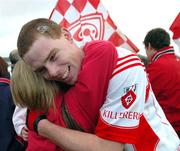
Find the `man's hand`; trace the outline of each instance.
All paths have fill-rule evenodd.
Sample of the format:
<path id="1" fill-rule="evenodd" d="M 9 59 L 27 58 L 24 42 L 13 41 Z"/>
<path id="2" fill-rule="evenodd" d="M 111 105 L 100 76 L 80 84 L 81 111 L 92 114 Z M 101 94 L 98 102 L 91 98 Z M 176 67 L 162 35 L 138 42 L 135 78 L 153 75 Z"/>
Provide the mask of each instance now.
<path id="1" fill-rule="evenodd" d="M 38 124 L 40 120 L 45 119 L 46 119 L 46 113 L 41 111 L 29 110 L 27 112 L 27 117 L 26 124 L 28 128 L 29 129 L 35 131 L 37 134 L 38 132 Z"/>

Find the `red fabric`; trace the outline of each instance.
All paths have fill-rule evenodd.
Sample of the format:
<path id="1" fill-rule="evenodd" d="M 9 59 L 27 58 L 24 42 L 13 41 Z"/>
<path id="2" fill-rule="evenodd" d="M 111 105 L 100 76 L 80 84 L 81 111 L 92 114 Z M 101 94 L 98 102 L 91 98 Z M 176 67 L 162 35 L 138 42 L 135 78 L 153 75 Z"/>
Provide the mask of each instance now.
<path id="1" fill-rule="evenodd" d="M 33 110 L 28 110 L 27 115 L 27 123 L 28 129 L 33 130 L 34 130 L 34 122 L 40 115 L 44 115 L 46 113 L 42 112 L 38 112 Z"/>
<path id="2" fill-rule="evenodd" d="M 108 123 L 107 123 L 101 118 L 99 118 L 98 125 L 96 128 L 96 132 L 95 130 L 96 135 L 104 139 L 115 141 L 123 143 L 130 143 L 134 144 L 135 143 L 137 139 L 136 137 L 137 137 L 138 130 L 137 126 L 136 128 L 135 126 L 133 130 L 132 128 L 130 129 L 122 127 L 117 127 L 113 126 Z"/>
<path id="3" fill-rule="evenodd" d="M 180 105 L 179 101 L 180 95 L 180 60 L 176 57 L 174 53 L 169 53 L 171 54 L 166 53 L 162 53 L 164 52 L 166 51 L 166 49 L 162 49 L 154 58 L 159 54 L 161 53 L 163 54 L 159 55 L 157 59 L 147 66 L 147 70 L 149 77 L 150 82 L 152 86 L 152 88 L 159 103 L 163 109 L 167 118 L 175 129 L 176 131 L 180 131 Z M 167 50 L 169 48 L 173 48 L 171 47 L 167 47 Z"/>
<path id="4" fill-rule="evenodd" d="M 100 118 L 99 117 L 98 125 L 96 129 L 96 135 L 102 138 L 109 140 L 116 141 L 122 143 L 134 144 L 134 149 L 138 151 L 152 151 L 156 149 L 156 144 L 158 143 L 159 139 L 158 137 L 151 128 L 148 124 L 144 116 L 141 116 L 139 127 L 123 128 L 125 127 L 117 127 L 107 124 Z M 151 139 L 151 141 L 148 140 Z"/>
<path id="5" fill-rule="evenodd" d="M 103 103 L 104 103 L 108 86 L 108 82 L 110 78 L 116 62 L 117 54 L 116 50 L 113 45 L 109 42 L 101 41 L 89 42 L 84 48 L 85 56 L 83 61 L 82 70 L 79 74 L 78 81 L 75 86 L 70 88 L 64 95 L 64 100 L 68 110 L 73 119 L 87 132 L 93 133 L 97 124 L 99 110 Z M 32 151 L 36 150 L 40 151 L 44 151 L 61 150 L 58 148 L 48 140 L 43 138 L 39 136 L 33 131 L 29 131 L 29 140 L 28 147 L 27 151 Z M 55 99 L 57 110 L 56 114 L 51 108 L 47 116 L 47 119 L 56 124 L 61 125 L 65 127 L 61 114 L 61 108 L 62 96 L 61 94 Z"/>
<path id="6" fill-rule="evenodd" d="M 6 78 L 0 78 L 0 82 L 3 83 L 10 84 L 10 80 Z"/>
<path id="7" fill-rule="evenodd" d="M 120 32 L 115 24 L 111 18 L 108 12 L 105 8 L 100 0 L 77 0 L 71 1 L 63 0 L 59 0 L 56 5 L 51 14 L 49 18 L 54 21 L 58 23 L 58 24 L 67 28 L 70 32 L 75 42 L 78 46 L 84 46 L 85 43 L 94 40 L 107 40 L 112 42 L 115 46 L 120 47 L 118 46 L 124 47 L 131 50 L 131 51 L 138 52 L 139 50 L 130 40 L 127 36 Z"/>
<path id="8" fill-rule="evenodd" d="M 85 58 L 83 62 L 82 70 L 79 74 L 78 81 L 74 87 L 73 87 L 65 94 L 64 99 L 67 105 L 67 107 L 71 115 L 86 132 L 94 132 L 94 130 L 97 124 L 98 118 L 99 110 L 103 103 L 104 103 L 107 91 L 108 86 L 108 82 L 110 78 L 115 65 L 116 59 L 114 58 L 117 58 L 117 53 L 114 47 L 111 43 L 102 41 L 95 41 L 87 44 L 84 48 L 85 54 Z"/>
<path id="9" fill-rule="evenodd" d="M 159 138 L 154 132 L 144 117 L 145 116 L 141 116 L 137 137 L 138 138 L 136 143 L 134 145 L 137 151 L 155 151 L 156 149 L 156 145 L 158 144 L 159 140 Z"/>
<path id="10" fill-rule="evenodd" d="M 180 13 L 178 13 L 178 14 L 170 27 L 170 29 L 173 33 L 173 39 L 176 39 L 180 37 Z"/>
<path id="11" fill-rule="evenodd" d="M 28 138 L 28 145 L 26 151 L 58 151 L 62 151 L 62 149 L 58 147 L 49 140 L 45 138 L 40 136 L 33 130 L 29 129 Z M 58 125 L 65 127 L 65 125 L 62 118 L 61 113 L 62 93 L 61 95 L 61 93 L 56 97 L 55 102 L 56 107 L 55 111 L 53 108 L 50 109 L 47 115 L 47 119 L 52 122 Z M 37 117 L 37 113 L 34 112 L 33 111 L 29 120 L 30 123 L 33 123 L 34 119 Z"/>

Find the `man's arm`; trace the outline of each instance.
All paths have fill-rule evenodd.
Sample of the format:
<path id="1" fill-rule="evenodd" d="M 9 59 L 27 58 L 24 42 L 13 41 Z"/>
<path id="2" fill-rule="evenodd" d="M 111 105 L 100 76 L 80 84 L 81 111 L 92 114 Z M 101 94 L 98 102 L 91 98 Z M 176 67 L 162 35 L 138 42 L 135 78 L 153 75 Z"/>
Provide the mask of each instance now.
<path id="1" fill-rule="evenodd" d="M 40 135 L 45 137 L 49 139 L 57 145 L 64 149 L 64 150 L 75 151 L 118 151 L 123 151 L 124 145 L 120 143 L 102 139 L 93 134 L 86 133 L 73 130 L 61 127 L 54 124 L 48 121 L 43 119 L 38 124 L 38 132 Z"/>

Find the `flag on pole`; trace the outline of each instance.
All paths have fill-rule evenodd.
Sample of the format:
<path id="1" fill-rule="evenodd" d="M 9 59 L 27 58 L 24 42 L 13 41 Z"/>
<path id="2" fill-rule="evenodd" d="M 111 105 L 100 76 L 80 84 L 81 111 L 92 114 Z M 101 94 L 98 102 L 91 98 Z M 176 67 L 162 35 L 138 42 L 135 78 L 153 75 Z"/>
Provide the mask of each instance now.
<path id="1" fill-rule="evenodd" d="M 117 47 L 122 47 L 130 50 L 134 52 L 138 52 L 139 50 L 130 40 L 129 38 L 120 31 L 114 23 L 110 16 L 108 12 L 105 8 L 100 0 L 58 0 L 58 1 L 49 18 L 49 19 L 54 21 L 60 25 L 68 29 L 71 34 L 72 35 L 75 42 L 78 46 L 83 46 L 86 42 L 94 40 L 106 40 L 110 41 Z"/>

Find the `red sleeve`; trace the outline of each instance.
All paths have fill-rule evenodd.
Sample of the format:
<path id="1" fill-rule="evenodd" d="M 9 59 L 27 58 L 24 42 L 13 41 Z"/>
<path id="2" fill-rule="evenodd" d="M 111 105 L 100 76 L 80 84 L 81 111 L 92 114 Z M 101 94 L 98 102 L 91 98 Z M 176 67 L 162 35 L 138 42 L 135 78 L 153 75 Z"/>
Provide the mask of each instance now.
<path id="1" fill-rule="evenodd" d="M 117 57 L 117 53 L 115 48 L 111 43 L 102 41 L 98 41 L 96 42 L 91 42 L 90 44 L 86 45 L 84 49 L 85 53 L 85 57 L 83 61 L 83 65 L 78 77 L 78 82 L 66 93 L 65 98 L 66 103 L 69 111 L 73 118 L 87 131 L 91 131 L 96 127 L 99 111 L 99 110 L 105 100 L 105 98 L 108 86 L 108 83 L 112 73 L 115 62 L 115 58 Z"/>

